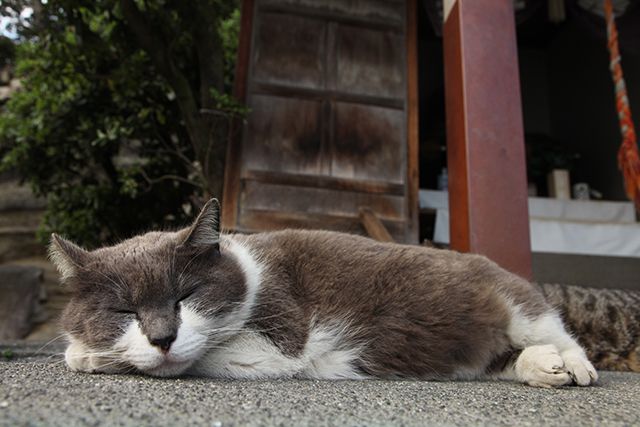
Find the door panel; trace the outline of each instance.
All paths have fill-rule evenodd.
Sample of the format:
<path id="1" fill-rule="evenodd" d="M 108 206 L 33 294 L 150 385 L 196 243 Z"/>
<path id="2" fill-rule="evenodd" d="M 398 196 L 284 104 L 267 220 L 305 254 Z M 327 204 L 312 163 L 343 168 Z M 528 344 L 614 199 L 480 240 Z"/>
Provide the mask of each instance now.
<path id="1" fill-rule="evenodd" d="M 368 206 L 378 215 L 396 240 L 403 242 L 417 242 L 416 206 L 411 205 L 417 196 L 417 174 L 408 172 L 408 163 L 416 160 L 407 153 L 417 153 L 417 138 L 408 138 L 408 111 L 415 107 L 408 96 L 407 57 L 408 34 L 415 38 L 415 29 L 407 30 L 408 5 L 403 1 L 373 0 L 243 0 L 243 29 L 240 44 L 246 47 L 239 63 L 238 76 L 247 76 L 246 81 L 236 83 L 251 111 L 243 128 L 241 139 L 231 142 L 225 185 L 224 204 L 231 203 L 234 207 L 224 209 L 223 226 L 228 229 L 250 232 L 286 227 L 328 228 L 360 233 L 359 208 Z"/>

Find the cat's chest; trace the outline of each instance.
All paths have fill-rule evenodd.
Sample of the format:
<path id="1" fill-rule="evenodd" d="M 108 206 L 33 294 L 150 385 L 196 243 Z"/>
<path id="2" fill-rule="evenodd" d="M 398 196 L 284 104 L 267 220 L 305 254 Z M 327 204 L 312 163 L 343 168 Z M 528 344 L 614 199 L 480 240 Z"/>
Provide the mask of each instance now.
<path id="1" fill-rule="evenodd" d="M 302 353 L 294 357 L 286 355 L 265 336 L 257 332 L 245 332 L 211 350 L 195 363 L 190 372 L 197 375 L 203 375 L 211 377 L 256 379 L 260 378 L 293 377 L 327 379 L 358 379 L 364 377 L 357 367 L 360 350 L 357 346 L 349 346 L 342 337 L 327 328 L 317 328 L 311 331 Z"/>

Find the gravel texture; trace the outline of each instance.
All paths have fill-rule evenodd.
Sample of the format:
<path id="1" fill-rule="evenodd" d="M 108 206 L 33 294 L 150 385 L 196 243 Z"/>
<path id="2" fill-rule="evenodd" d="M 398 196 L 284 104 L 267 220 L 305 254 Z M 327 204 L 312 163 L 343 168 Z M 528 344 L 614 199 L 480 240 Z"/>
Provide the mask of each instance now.
<path id="1" fill-rule="evenodd" d="M 61 348 L 49 346 L 44 349 L 36 346 L 0 344 L 0 426 L 38 425 L 49 426 L 133 426 L 150 425 L 157 426 L 198 425 L 215 427 L 228 426 L 462 426 L 476 425 L 535 426 L 541 425 L 558 426 L 640 426 L 640 374 L 603 372 L 598 386 L 588 388 L 568 387 L 557 389 L 538 389 L 519 384 L 500 382 L 441 382 L 372 380 L 368 381 L 315 381 L 293 380 L 261 381 L 230 381 L 196 378 L 160 379 L 138 376 L 89 375 L 68 372 L 60 356 Z"/>

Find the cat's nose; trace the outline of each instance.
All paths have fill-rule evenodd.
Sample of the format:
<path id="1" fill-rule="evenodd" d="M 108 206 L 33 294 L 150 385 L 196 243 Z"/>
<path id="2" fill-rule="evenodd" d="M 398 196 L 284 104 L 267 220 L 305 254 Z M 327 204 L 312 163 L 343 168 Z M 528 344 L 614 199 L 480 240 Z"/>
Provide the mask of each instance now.
<path id="1" fill-rule="evenodd" d="M 165 336 L 161 337 L 149 337 L 149 342 L 154 346 L 160 348 L 163 352 L 167 352 L 170 348 L 172 343 L 177 339 L 175 334 Z"/>

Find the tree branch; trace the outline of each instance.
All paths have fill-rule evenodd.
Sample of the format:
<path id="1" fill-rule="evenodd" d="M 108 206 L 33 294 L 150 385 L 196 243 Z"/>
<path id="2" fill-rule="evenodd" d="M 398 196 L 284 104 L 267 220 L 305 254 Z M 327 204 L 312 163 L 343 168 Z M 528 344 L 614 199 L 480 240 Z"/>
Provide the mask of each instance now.
<path id="1" fill-rule="evenodd" d="M 224 88 L 224 59 L 222 43 L 218 30 L 219 16 L 225 13 L 217 9 L 214 2 L 201 1 L 187 2 L 178 0 L 174 4 L 184 23 L 190 23 L 190 31 L 195 41 L 194 45 L 197 58 L 199 74 L 199 92 L 201 108 L 212 108 L 215 104 L 210 92 L 212 87 L 222 92 Z"/>

